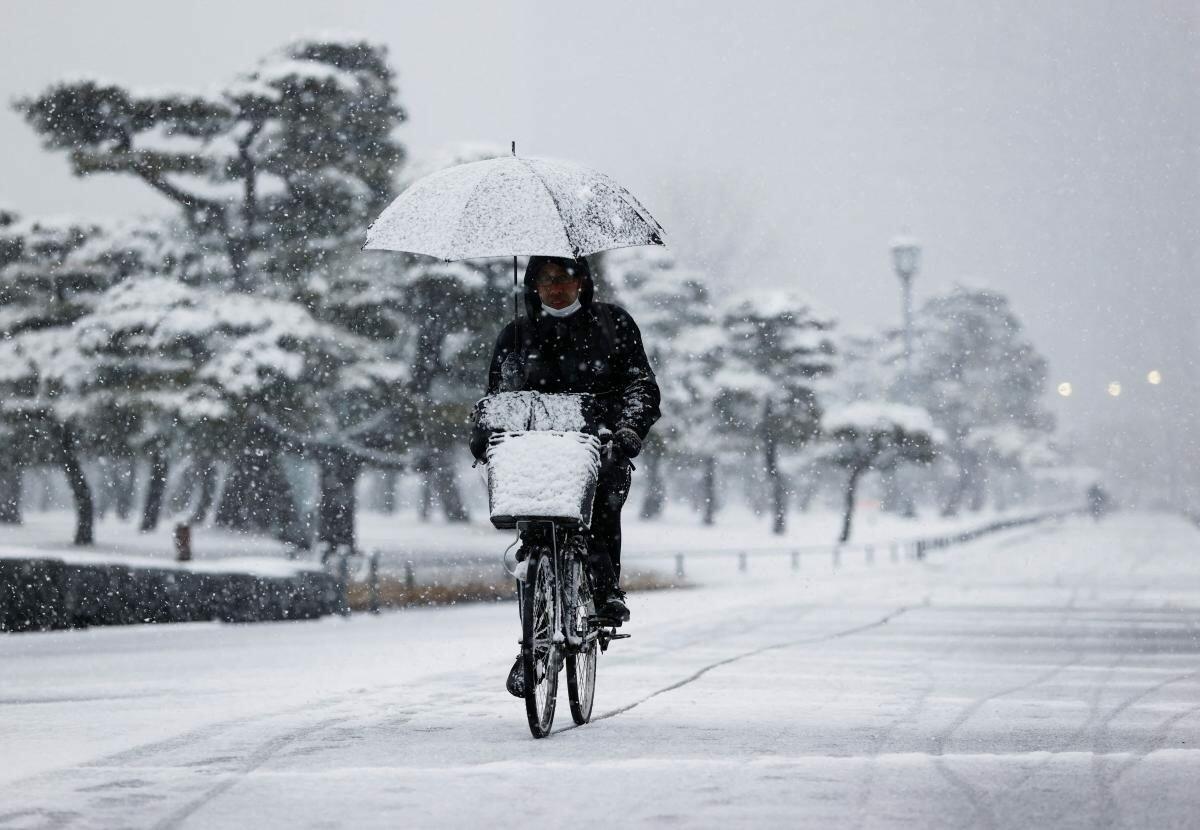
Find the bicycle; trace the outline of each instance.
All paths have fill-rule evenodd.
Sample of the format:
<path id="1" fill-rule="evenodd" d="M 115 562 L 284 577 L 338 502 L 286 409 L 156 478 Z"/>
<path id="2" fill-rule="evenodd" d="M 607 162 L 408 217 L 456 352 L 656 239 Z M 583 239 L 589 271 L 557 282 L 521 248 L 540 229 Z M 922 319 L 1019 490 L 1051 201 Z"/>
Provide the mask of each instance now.
<path id="1" fill-rule="evenodd" d="M 490 436 L 487 450 L 489 493 L 493 526 L 519 531 L 520 557 L 512 572 L 516 579 L 522 628 L 520 643 L 527 719 L 533 738 L 549 736 L 555 715 L 560 670 L 565 669 L 572 720 L 579 726 L 591 720 L 599 655 L 615 640 L 629 637 L 616 631 L 621 622 L 596 616 L 586 540 L 602 452 L 611 453 L 611 445 L 598 430 L 590 430 L 587 414 L 591 396 L 562 394 L 502 393 L 483 400 L 477 408 L 477 423 L 501 427 Z M 489 422 L 488 401 L 493 401 L 500 415 Z"/>

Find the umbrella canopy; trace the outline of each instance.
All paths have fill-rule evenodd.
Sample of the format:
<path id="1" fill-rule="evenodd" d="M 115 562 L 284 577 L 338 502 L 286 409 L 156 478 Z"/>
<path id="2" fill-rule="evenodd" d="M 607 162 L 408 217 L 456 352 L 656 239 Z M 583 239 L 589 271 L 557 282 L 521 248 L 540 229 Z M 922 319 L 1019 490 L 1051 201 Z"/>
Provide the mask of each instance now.
<path id="1" fill-rule="evenodd" d="M 544 255 L 577 258 L 613 248 L 663 244 L 663 229 L 635 197 L 608 176 L 568 162 L 516 155 L 449 167 L 417 181 L 389 205 L 368 230 L 364 249 L 398 251 L 428 255 L 448 261 L 484 257 Z"/>

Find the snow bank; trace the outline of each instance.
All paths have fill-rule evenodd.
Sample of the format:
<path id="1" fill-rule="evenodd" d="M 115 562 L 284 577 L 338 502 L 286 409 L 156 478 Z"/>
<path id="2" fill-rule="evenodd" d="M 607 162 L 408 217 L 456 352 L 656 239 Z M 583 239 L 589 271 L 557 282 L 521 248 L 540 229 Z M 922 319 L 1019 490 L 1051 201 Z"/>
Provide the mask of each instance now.
<path id="1" fill-rule="evenodd" d="M 599 470 L 599 442 L 595 437 L 578 432 L 556 432 L 509 432 L 494 436 L 487 452 L 492 523 L 498 528 L 512 528 L 518 520 L 530 517 L 560 519 L 590 526 L 593 499 Z"/>
<path id="2" fill-rule="evenodd" d="M 25 631 L 126 624 L 208 621 L 250 622 L 309 619 L 337 612 L 342 606 L 342 592 L 334 577 L 322 571 L 296 564 L 247 559 L 185 564 L 157 562 L 144 565 L 131 556 L 121 561 L 105 561 L 94 556 L 26 554 L 0 548 L 0 631 Z"/>

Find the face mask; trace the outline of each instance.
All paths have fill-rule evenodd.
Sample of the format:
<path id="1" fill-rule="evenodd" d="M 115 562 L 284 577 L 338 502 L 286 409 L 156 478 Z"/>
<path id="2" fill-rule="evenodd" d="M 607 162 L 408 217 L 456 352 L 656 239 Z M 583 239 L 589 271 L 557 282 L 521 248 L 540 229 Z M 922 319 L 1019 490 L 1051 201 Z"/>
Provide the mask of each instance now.
<path id="1" fill-rule="evenodd" d="M 582 306 L 578 297 L 572 304 L 561 309 L 555 309 L 546 305 L 542 306 L 542 311 L 551 316 L 559 318 L 564 318 L 569 316 L 579 310 Z"/>

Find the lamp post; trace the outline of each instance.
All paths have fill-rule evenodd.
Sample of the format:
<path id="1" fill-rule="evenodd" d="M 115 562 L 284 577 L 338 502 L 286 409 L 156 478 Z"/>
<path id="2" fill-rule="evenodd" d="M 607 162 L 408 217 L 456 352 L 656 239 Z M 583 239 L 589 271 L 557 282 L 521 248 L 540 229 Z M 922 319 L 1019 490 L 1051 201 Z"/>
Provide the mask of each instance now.
<path id="1" fill-rule="evenodd" d="M 904 373 L 902 385 L 902 401 L 910 404 L 911 392 L 912 326 L 912 281 L 918 270 L 921 251 L 919 241 L 909 235 L 901 235 L 893 238 L 890 247 L 895 270 L 902 283 L 903 299 L 904 345 Z"/>

